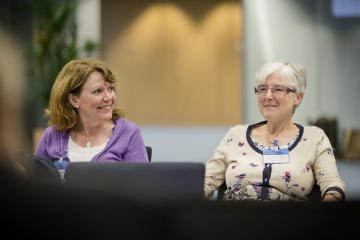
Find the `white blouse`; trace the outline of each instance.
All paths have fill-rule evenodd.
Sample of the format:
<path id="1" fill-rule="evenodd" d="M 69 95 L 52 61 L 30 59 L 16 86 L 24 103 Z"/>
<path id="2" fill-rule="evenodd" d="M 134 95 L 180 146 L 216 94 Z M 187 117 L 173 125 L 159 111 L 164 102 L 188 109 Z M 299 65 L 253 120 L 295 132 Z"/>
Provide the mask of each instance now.
<path id="1" fill-rule="evenodd" d="M 108 140 L 102 144 L 98 146 L 88 147 L 83 147 L 75 143 L 71 137 L 72 136 L 69 136 L 68 147 L 68 157 L 71 162 L 88 162 L 92 160 L 92 158 L 102 151 L 105 147 L 108 141 Z"/>

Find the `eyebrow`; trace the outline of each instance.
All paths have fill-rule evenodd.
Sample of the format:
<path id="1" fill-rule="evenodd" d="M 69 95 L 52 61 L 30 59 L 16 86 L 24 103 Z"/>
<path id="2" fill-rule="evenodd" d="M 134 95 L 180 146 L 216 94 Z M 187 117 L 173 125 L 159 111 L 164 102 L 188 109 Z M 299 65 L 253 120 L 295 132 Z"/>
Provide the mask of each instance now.
<path id="1" fill-rule="evenodd" d="M 279 84 L 274 84 L 276 85 L 271 86 L 264 84 L 260 84 L 262 85 L 258 85 L 258 87 L 272 87 L 270 88 L 276 87 L 280 87 L 293 88 L 293 86 L 287 86 Z"/>
<path id="2" fill-rule="evenodd" d="M 101 84 L 96 83 L 96 85 L 90 86 L 90 88 L 95 89 L 105 87 L 105 88 L 111 86 L 109 87 L 114 86 L 114 84 L 107 82 L 106 82 L 104 86 L 101 82 Z"/>

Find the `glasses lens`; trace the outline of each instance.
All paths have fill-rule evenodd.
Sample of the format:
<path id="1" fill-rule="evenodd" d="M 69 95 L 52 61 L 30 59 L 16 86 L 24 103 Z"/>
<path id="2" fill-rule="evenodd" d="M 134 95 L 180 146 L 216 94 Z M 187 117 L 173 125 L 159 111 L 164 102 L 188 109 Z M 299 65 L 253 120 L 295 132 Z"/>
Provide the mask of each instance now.
<path id="1" fill-rule="evenodd" d="M 261 85 L 256 87 L 255 88 L 255 92 L 257 95 L 264 96 L 267 94 L 269 89 L 271 90 L 271 94 L 276 97 L 283 97 L 286 93 L 293 92 L 294 92 L 294 90 L 289 88 L 285 86 L 277 85 L 273 87 L 269 87 L 265 85 Z"/>

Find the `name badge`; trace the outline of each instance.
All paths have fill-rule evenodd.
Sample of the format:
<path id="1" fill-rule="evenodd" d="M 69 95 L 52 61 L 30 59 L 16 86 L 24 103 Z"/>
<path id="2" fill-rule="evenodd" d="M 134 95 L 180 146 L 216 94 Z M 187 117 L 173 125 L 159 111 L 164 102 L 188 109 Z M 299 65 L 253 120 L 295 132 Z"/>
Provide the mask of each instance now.
<path id="1" fill-rule="evenodd" d="M 267 164 L 275 164 L 288 163 L 289 161 L 289 153 L 288 149 L 264 149 L 263 151 L 263 155 L 264 163 Z"/>

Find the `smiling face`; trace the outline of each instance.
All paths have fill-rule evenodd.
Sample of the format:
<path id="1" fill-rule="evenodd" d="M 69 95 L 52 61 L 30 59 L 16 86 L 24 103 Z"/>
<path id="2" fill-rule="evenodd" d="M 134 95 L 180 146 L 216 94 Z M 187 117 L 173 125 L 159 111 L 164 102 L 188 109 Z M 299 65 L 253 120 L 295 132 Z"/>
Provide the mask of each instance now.
<path id="1" fill-rule="evenodd" d="M 103 74 L 99 72 L 95 71 L 90 74 L 83 86 L 78 96 L 71 94 L 69 96 L 69 100 L 73 106 L 78 110 L 79 117 L 82 122 L 92 122 L 95 124 L 100 123 L 106 121 L 110 121 L 112 118 L 112 114 L 116 98 L 113 85 L 110 83 L 105 81 Z"/>
<path id="2" fill-rule="evenodd" d="M 300 103 L 303 97 L 303 93 L 299 93 L 285 92 L 278 94 L 276 92 L 272 93 L 272 90 L 268 90 L 265 96 L 258 93 L 258 103 L 259 109 L 262 115 L 266 120 L 271 121 L 280 121 L 291 118 L 293 114 L 295 109 Z M 296 87 L 291 84 L 286 80 L 282 78 L 278 73 L 274 73 L 269 75 L 261 85 L 262 85 L 268 88 L 276 89 L 276 87 L 293 89 Z"/>

